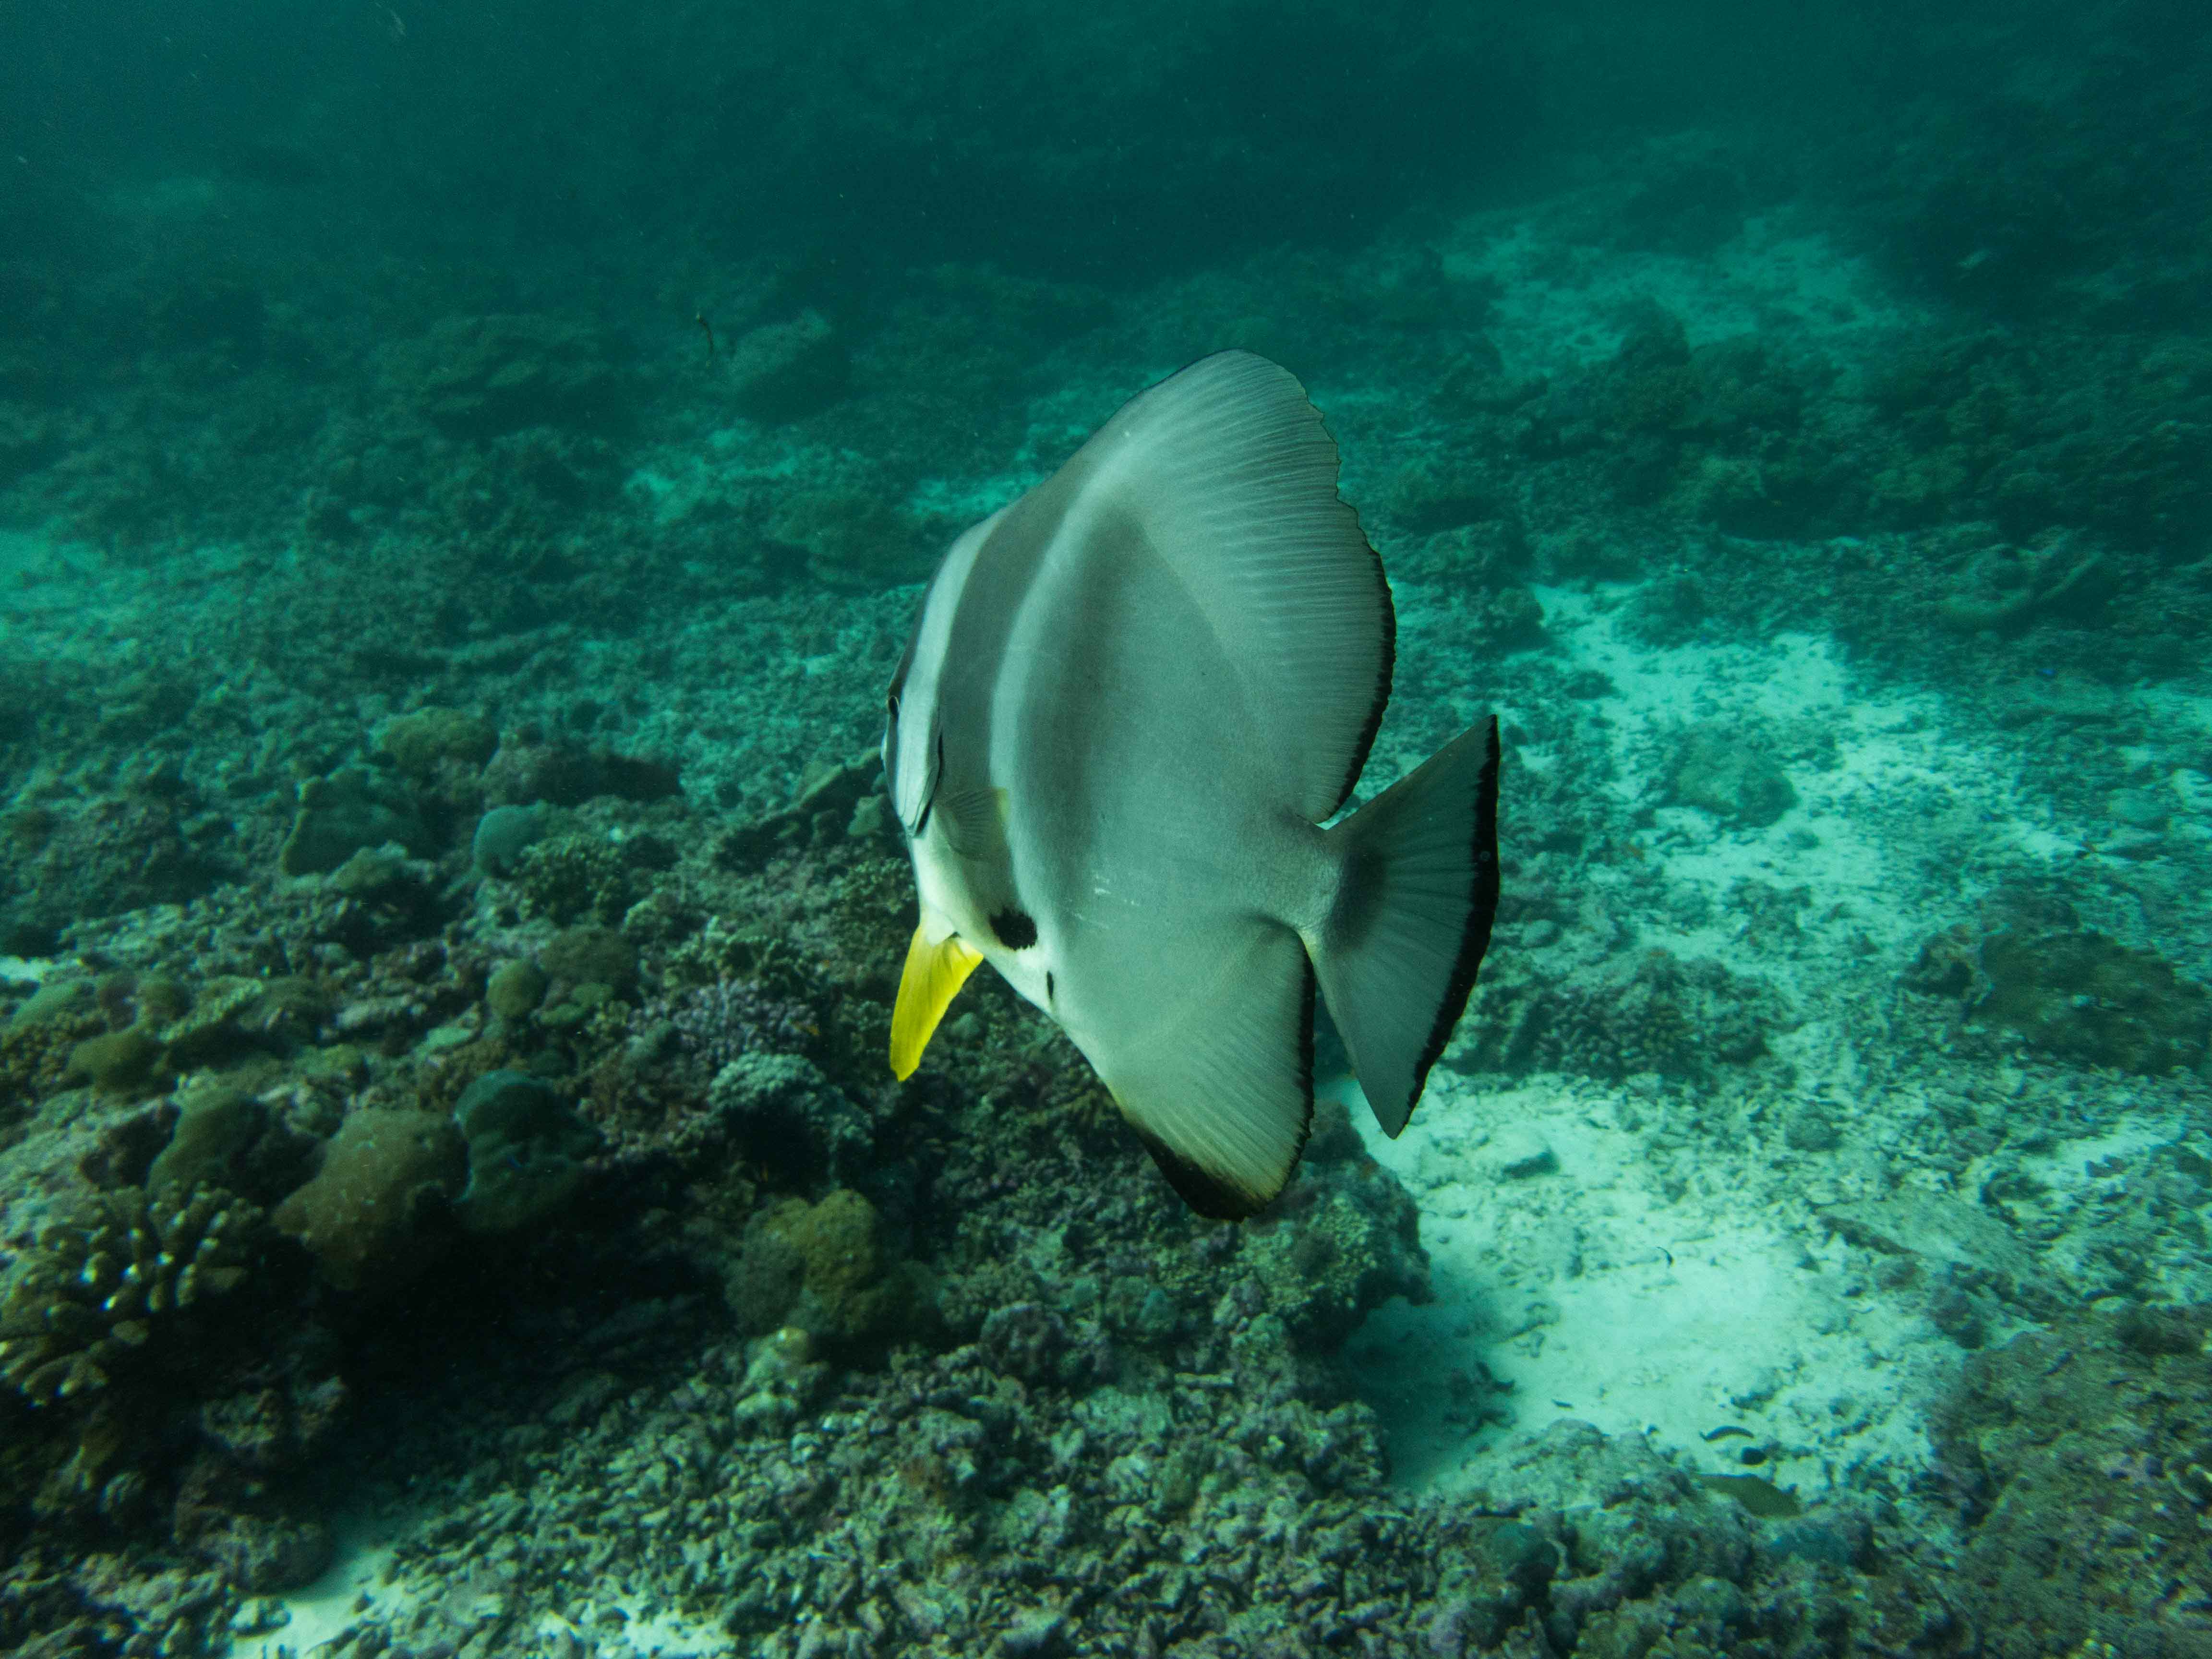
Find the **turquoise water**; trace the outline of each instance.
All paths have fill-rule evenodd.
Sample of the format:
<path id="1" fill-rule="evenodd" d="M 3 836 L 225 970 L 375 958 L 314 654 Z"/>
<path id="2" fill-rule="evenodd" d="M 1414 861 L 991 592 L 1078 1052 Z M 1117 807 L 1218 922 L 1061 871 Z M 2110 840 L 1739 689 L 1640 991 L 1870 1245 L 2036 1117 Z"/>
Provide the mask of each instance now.
<path id="1" fill-rule="evenodd" d="M 2187 6 L 1805 6 L 860 8 L 83 6 L 40 0 L 0 20 L 0 1650 L 52 1655 L 777 1656 L 2195 1654 L 2212 1651 L 2209 1037 L 2212 1037 L 2212 240 L 2206 234 L 2212 28 Z M 875 764 L 889 685 L 934 565 L 957 532 L 1047 477 L 1130 395 L 1231 346 L 1286 366 L 1320 409 L 1395 596 L 1396 672 L 1362 799 L 1492 712 L 1502 724 L 1501 908 L 1480 981 L 1403 1135 L 1383 1137 L 1325 1030 L 1304 1161 L 1274 1206 L 1233 1227 L 1191 1215 L 1051 1021 L 979 972 L 904 1085 L 884 1063 L 915 884 Z"/>

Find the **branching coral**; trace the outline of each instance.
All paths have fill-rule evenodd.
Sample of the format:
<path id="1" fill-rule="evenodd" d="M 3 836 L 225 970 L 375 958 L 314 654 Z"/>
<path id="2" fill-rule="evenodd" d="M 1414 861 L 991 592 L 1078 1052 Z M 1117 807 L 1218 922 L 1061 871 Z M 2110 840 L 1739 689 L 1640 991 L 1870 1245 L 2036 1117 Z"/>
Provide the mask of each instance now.
<path id="1" fill-rule="evenodd" d="M 33 1401 L 43 1404 L 94 1391 L 107 1384 L 111 1365 L 149 1342 L 164 1316 L 236 1288 L 248 1275 L 262 1212 L 221 1189 L 204 1188 L 180 1203 L 131 1188 L 101 1194 L 72 1222 L 46 1230 L 0 1304 L 0 1375 Z"/>
<path id="2" fill-rule="evenodd" d="M 635 1036 L 666 1042 L 689 1081 L 702 1091 L 726 1066 L 746 1054 L 759 1053 L 796 1054 L 819 1036 L 814 1015 L 803 1003 L 777 996 L 755 981 L 726 978 L 649 1001 L 631 1018 Z"/>

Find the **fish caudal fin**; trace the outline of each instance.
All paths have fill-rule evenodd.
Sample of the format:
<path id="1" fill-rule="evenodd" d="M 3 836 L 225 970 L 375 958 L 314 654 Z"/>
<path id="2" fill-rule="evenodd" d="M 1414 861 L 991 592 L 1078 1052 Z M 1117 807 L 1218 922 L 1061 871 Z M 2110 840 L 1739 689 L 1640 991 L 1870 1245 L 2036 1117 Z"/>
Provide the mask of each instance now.
<path id="1" fill-rule="evenodd" d="M 1341 857 L 1338 897 L 1317 939 L 1309 940 L 1322 996 L 1345 1042 L 1357 1077 L 1382 1128 L 1394 1138 L 1405 1127 L 1428 1074 L 1465 1006 L 1488 940 L 1498 902 L 1497 804 L 1499 748 L 1495 719 L 1471 728 L 1329 834 Z"/>
<path id="2" fill-rule="evenodd" d="M 984 957 L 953 933 L 932 942 L 926 921 L 915 929 L 904 966 L 894 1009 L 890 1051 L 890 1066 L 896 1078 L 903 1082 L 917 1067 L 930 1038 L 951 1002 Z"/>

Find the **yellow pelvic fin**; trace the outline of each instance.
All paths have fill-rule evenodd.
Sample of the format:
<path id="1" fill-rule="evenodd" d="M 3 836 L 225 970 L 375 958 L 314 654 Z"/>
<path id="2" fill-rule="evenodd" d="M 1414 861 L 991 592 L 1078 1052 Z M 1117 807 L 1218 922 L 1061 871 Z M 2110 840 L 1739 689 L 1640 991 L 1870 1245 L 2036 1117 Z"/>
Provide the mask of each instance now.
<path id="1" fill-rule="evenodd" d="M 933 943 L 927 938 L 926 924 L 917 926 L 905 963 L 893 1013 L 890 1054 L 891 1070 L 902 1081 L 916 1069 L 929 1041 L 950 1003 L 984 957 L 955 934 Z"/>

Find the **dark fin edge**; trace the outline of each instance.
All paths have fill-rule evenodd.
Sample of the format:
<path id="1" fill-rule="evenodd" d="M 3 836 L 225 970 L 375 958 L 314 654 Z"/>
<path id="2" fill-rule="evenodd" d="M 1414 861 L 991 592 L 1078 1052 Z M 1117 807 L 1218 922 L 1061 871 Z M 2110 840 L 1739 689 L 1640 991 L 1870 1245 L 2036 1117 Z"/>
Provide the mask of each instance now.
<path id="1" fill-rule="evenodd" d="M 1471 994 L 1490 939 L 1501 892 L 1497 833 L 1498 802 L 1501 751 L 1497 717 L 1492 714 L 1488 722 L 1486 757 L 1480 776 L 1473 838 L 1474 878 L 1471 902 L 1452 973 L 1415 1073 L 1412 1100 L 1418 1101 L 1429 1073 L 1448 1042 Z"/>
<path id="2" fill-rule="evenodd" d="M 1306 959 L 1300 1040 L 1300 1074 L 1305 1107 L 1297 1139 L 1282 1187 L 1258 1199 L 1222 1182 L 1200 1165 L 1179 1154 L 1153 1134 L 1132 1123 L 1133 1129 L 1172 1188 L 1193 1211 L 1209 1218 L 1230 1222 L 1247 1219 L 1270 1206 L 1295 1176 L 1312 1129 L 1316 981 L 1310 959 Z"/>

